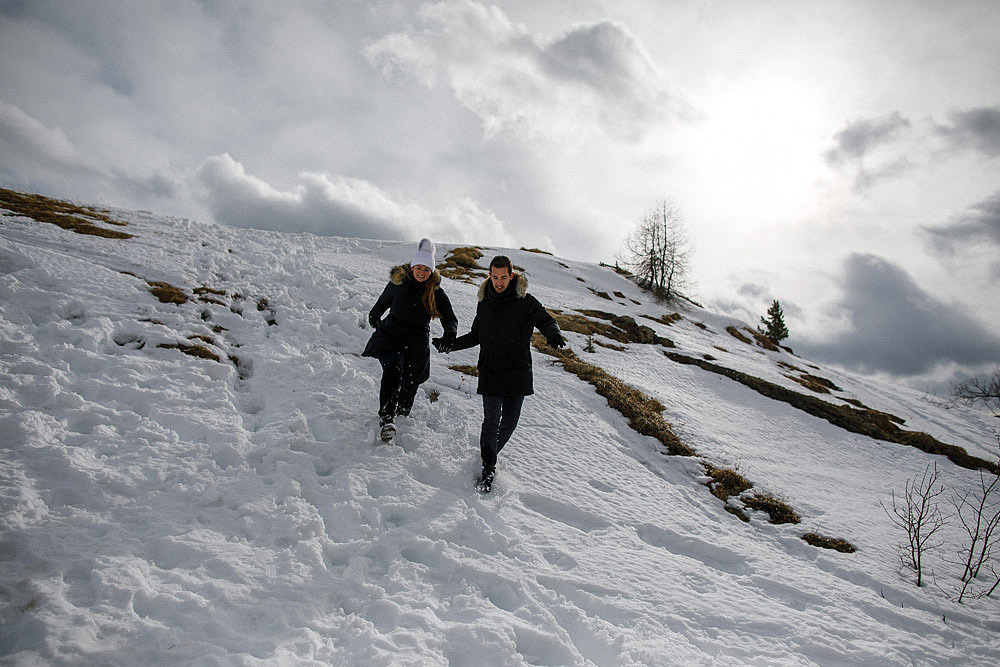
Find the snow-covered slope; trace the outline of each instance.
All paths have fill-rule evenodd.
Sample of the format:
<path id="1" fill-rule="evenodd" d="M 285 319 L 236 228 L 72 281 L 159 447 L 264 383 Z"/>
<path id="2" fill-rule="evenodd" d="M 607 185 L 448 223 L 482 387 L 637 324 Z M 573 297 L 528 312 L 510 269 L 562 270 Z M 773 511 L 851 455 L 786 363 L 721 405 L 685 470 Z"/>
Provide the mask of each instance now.
<path id="1" fill-rule="evenodd" d="M 624 352 L 600 346 L 588 354 L 583 334 L 567 334 L 575 354 L 664 403 L 664 417 L 698 457 L 670 457 L 655 439 L 637 434 L 594 388 L 535 351 L 535 395 L 527 400 L 520 427 L 504 453 L 493 495 L 474 493 L 481 408 L 473 379 L 447 366 L 475 364 L 476 349 L 432 358 L 432 373 L 392 447 L 377 443 L 374 432 L 379 365 L 358 355 L 370 333 L 365 318 L 394 264 L 409 261 L 411 245 L 242 230 L 115 210 L 133 239 L 102 239 L 10 214 L 0 220 L 0 659 L 5 664 L 198 665 L 993 665 L 1000 659 L 996 598 L 954 604 L 944 595 L 958 580 L 941 559 L 934 562 L 939 587 L 916 588 L 899 566 L 895 546 L 903 539 L 878 504 L 935 460 L 949 488 L 969 488 L 980 474 L 916 449 L 851 433 L 718 374 L 666 359 L 663 345 L 628 344 Z M 995 461 L 995 420 L 972 410 L 943 408 L 916 392 L 815 366 L 791 354 L 741 342 L 725 330 L 743 324 L 687 304 L 671 325 L 647 319 L 672 313 L 608 268 L 511 249 L 537 297 L 550 309 L 596 309 L 629 316 L 675 342 L 676 351 L 804 392 L 780 361 L 830 380 L 840 389 L 825 400 L 850 399 L 906 419 L 906 426 Z M 703 463 L 738 469 L 761 490 L 782 498 L 802 516 L 801 524 L 772 525 L 762 512 L 740 522 L 708 491 Z M 474 313 L 476 284 L 444 280 L 464 332 Z M 846 539 L 859 549 L 849 554 L 810 546 L 800 538 L 807 531 Z M 186 303 L 161 302 L 150 290 L 182 289 Z M 959 542 L 960 531 L 949 525 L 948 542 Z"/>

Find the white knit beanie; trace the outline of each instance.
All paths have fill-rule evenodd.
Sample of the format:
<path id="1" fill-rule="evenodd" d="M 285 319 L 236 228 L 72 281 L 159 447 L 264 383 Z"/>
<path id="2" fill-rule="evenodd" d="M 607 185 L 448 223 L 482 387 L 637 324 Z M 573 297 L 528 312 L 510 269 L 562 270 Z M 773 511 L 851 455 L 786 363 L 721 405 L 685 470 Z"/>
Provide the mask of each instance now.
<path id="1" fill-rule="evenodd" d="M 417 249 L 410 263 L 411 267 L 419 265 L 425 266 L 433 270 L 436 266 L 435 257 L 435 244 L 430 240 L 425 238 L 421 240 Z"/>

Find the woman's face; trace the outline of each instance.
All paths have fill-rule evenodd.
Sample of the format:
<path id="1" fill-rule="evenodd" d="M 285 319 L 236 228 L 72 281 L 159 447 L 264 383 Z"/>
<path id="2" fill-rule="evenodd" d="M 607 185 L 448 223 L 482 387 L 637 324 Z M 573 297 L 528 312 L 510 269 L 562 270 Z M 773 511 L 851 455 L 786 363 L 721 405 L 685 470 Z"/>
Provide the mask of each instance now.
<path id="1" fill-rule="evenodd" d="M 417 282 L 422 283 L 428 280 L 431 275 L 432 271 L 430 268 L 422 265 L 416 265 L 412 267 L 412 272 L 414 277 Z"/>

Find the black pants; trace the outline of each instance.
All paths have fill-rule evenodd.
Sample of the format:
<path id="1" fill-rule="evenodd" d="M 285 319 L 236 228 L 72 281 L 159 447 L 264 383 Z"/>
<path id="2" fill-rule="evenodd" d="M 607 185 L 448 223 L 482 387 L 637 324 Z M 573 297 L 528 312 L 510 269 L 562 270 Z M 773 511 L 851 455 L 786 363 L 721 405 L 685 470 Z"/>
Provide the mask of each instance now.
<path id="1" fill-rule="evenodd" d="M 429 378 L 429 349 L 425 346 L 408 346 L 408 347 L 379 355 L 378 359 L 382 366 L 383 372 L 381 380 L 379 402 L 379 415 L 381 424 L 392 422 L 396 415 L 406 416 L 410 413 L 419 385 Z"/>
<path id="2" fill-rule="evenodd" d="M 484 471 L 492 471 L 495 467 L 498 454 L 510 439 L 517 425 L 525 396 L 489 396 L 483 395 L 484 416 L 480 440 L 481 454 Z"/>

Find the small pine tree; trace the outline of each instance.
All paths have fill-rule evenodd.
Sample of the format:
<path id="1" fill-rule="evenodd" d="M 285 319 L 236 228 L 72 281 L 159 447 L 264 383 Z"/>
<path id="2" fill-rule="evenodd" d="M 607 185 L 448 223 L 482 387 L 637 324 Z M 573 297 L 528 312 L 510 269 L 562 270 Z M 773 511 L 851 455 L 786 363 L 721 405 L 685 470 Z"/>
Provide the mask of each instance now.
<path id="1" fill-rule="evenodd" d="M 761 323 L 764 328 L 758 327 L 758 331 L 776 345 L 782 340 L 789 336 L 789 331 L 784 321 L 782 309 L 778 300 L 774 300 L 767 312 L 767 318 L 761 316 Z"/>

